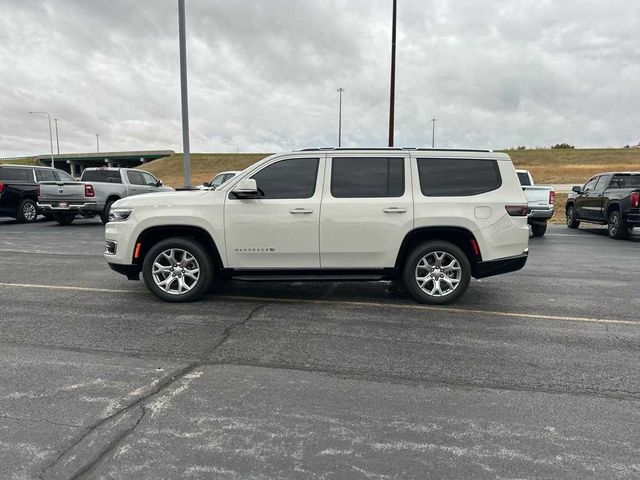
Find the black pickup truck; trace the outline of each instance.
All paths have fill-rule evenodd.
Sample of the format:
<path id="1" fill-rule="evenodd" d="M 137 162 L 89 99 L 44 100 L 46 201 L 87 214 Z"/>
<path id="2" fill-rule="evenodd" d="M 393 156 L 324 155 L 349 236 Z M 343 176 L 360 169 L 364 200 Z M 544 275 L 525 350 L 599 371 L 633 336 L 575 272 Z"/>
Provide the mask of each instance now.
<path id="1" fill-rule="evenodd" d="M 574 186 L 572 190 L 575 194 L 569 197 L 566 204 L 566 212 L 567 224 L 569 228 L 578 228 L 581 222 L 595 223 L 608 226 L 608 233 L 611 238 L 620 239 L 625 238 L 631 229 L 635 226 L 640 226 L 640 172 L 615 172 L 595 175 L 583 186 Z"/>
<path id="2" fill-rule="evenodd" d="M 0 165 L 0 216 L 7 216 L 15 218 L 22 223 L 35 222 L 39 212 L 37 204 L 39 192 L 39 182 L 46 181 L 73 181 L 72 177 L 63 171 L 46 167 L 32 166 Z"/>

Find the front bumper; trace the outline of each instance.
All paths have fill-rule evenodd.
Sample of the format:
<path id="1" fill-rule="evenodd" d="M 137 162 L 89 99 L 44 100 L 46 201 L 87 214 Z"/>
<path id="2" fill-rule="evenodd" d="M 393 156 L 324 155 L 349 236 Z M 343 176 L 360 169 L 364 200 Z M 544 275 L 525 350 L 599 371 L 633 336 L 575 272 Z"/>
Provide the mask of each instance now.
<path id="1" fill-rule="evenodd" d="M 483 262 L 479 262 L 472 266 L 473 277 L 478 279 L 516 271 L 522 269 L 525 265 L 528 258 L 528 248 L 521 255 Z"/>
<path id="2" fill-rule="evenodd" d="M 57 201 L 55 202 L 38 202 L 37 204 L 39 209 L 43 211 L 50 211 L 54 212 L 61 211 L 98 211 L 97 202 L 71 202 Z M 66 206 L 62 207 L 61 208 L 60 203 L 66 203 Z"/>
<path id="3" fill-rule="evenodd" d="M 139 276 L 141 271 L 141 265 L 126 265 L 120 264 L 108 263 L 109 267 L 114 271 L 121 274 L 126 276 L 130 280 L 139 280 Z"/>

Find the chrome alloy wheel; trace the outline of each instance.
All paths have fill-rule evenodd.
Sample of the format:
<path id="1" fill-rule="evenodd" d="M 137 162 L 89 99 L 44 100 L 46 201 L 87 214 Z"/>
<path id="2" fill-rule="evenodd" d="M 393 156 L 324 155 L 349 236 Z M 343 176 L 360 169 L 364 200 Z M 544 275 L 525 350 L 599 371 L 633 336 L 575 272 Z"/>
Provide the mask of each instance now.
<path id="1" fill-rule="evenodd" d="M 457 289 L 462 277 L 462 271 L 459 262 L 454 256 L 449 253 L 441 251 L 433 251 L 424 256 L 418 263 L 415 270 L 415 279 L 420 289 L 430 296 L 439 297 L 443 297 L 449 295 Z"/>
<path id="2" fill-rule="evenodd" d="M 620 229 L 619 218 L 615 215 L 611 215 L 609 218 L 609 222 L 608 226 L 609 234 L 610 236 L 615 237 L 618 232 L 619 227 Z"/>
<path id="3" fill-rule="evenodd" d="M 23 217 L 26 221 L 31 222 L 35 220 L 37 216 L 37 211 L 35 205 L 31 202 L 26 202 L 23 207 L 22 212 Z"/>
<path id="4" fill-rule="evenodd" d="M 155 258 L 152 268 L 152 276 L 153 280 L 158 287 L 165 292 L 172 295 L 182 295 L 192 290 L 198 282 L 200 278 L 200 267 L 194 256 L 186 250 L 174 248 L 163 251 Z"/>

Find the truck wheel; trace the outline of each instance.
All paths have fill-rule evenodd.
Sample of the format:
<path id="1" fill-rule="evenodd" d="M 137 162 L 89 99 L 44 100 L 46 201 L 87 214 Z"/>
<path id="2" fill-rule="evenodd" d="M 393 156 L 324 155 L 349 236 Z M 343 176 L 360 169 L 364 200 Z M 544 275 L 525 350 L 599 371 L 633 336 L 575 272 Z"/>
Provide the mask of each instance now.
<path id="1" fill-rule="evenodd" d="M 112 204 L 116 202 L 112 200 L 106 203 L 104 208 L 100 215 L 101 220 L 103 224 L 104 224 L 108 223 L 109 217 L 109 212 L 112 205 Z"/>
<path id="2" fill-rule="evenodd" d="M 574 206 L 570 205 L 571 206 L 567 207 L 566 214 L 566 221 L 568 228 L 575 229 L 579 227 L 580 223 L 576 218 Z"/>
<path id="3" fill-rule="evenodd" d="M 534 237 L 543 237 L 545 233 L 547 228 L 547 224 L 543 224 L 531 224 L 532 233 Z"/>
<path id="4" fill-rule="evenodd" d="M 468 259 L 462 250 L 453 244 L 443 241 L 432 241 L 418 245 L 409 255 L 404 265 L 403 278 L 405 287 L 418 302 L 432 304 L 447 304 L 457 299 L 467 290 L 471 277 L 471 267 Z"/>
<path id="5" fill-rule="evenodd" d="M 76 216 L 74 213 L 58 213 L 54 214 L 54 219 L 61 225 L 70 225 L 74 220 Z"/>
<path id="6" fill-rule="evenodd" d="M 186 302 L 195 300 L 208 290 L 213 280 L 214 274 L 214 269 L 211 257 L 201 244 L 189 239 L 181 237 L 174 237 L 162 241 L 153 246 L 145 256 L 142 270 L 144 281 L 151 292 L 159 298 L 168 302 Z"/>
<path id="7" fill-rule="evenodd" d="M 608 220 L 608 234 L 610 238 L 617 239 L 623 239 L 627 236 L 628 232 L 626 224 L 622 218 L 619 211 L 615 210 L 610 213 Z"/>
<path id="8" fill-rule="evenodd" d="M 16 219 L 21 223 L 32 223 L 36 221 L 38 215 L 36 202 L 30 199 L 24 199 L 19 203 Z"/>

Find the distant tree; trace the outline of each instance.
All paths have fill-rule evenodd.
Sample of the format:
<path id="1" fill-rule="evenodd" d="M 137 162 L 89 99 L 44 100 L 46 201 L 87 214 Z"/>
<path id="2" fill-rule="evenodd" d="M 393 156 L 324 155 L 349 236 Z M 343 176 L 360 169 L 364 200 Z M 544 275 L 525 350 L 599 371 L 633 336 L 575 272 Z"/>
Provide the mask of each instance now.
<path id="1" fill-rule="evenodd" d="M 551 147 L 551 149 L 572 149 L 576 148 L 574 146 L 567 143 L 559 143 L 561 144 L 557 144 Z"/>
<path id="2" fill-rule="evenodd" d="M 623 148 L 628 149 L 630 148 L 630 144 L 629 146 L 628 144 L 623 147 Z"/>
<path id="3" fill-rule="evenodd" d="M 525 146 L 519 146 L 518 145 L 517 150 L 526 150 L 527 147 Z"/>

